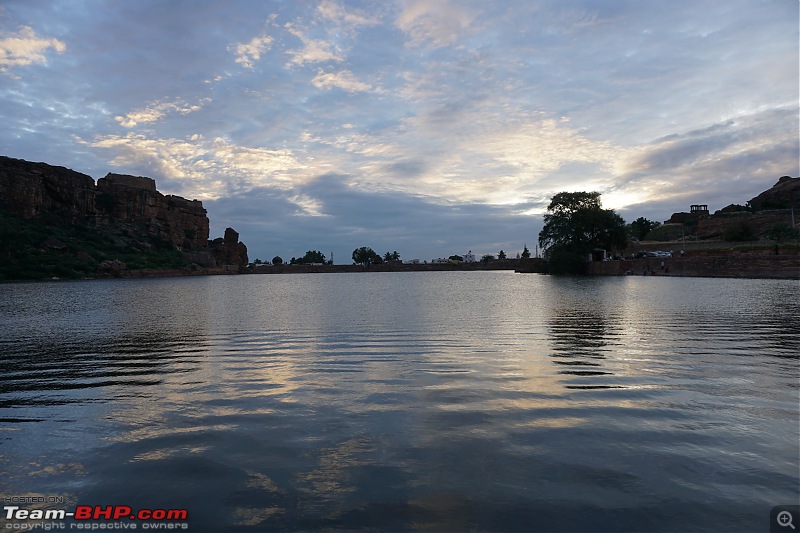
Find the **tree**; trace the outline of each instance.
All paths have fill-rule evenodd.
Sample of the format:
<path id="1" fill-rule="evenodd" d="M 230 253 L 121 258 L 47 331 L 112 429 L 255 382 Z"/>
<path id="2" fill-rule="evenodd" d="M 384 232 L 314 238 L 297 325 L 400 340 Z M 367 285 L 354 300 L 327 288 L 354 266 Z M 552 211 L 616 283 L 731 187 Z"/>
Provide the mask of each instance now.
<path id="1" fill-rule="evenodd" d="M 400 261 L 400 257 L 399 252 L 396 251 L 392 252 L 387 252 L 383 257 L 384 262 L 398 262 Z"/>
<path id="2" fill-rule="evenodd" d="M 507 259 L 507 257 L 504 251 L 501 249 L 498 254 L 498 257 L 497 255 L 498 260 L 503 260 Z"/>
<path id="3" fill-rule="evenodd" d="M 495 257 L 493 255 L 489 254 L 486 254 L 482 256 L 481 261 L 484 263 L 488 263 L 492 261 L 494 261 Z"/>
<path id="4" fill-rule="evenodd" d="M 275 265 L 279 265 L 283 264 L 283 259 L 279 256 L 275 256 L 272 260 L 272 264 Z"/>
<path id="5" fill-rule="evenodd" d="M 319 251 L 313 250 L 309 250 L 303 257 L 296 260 L 296 264 L 311 264 L 315 263 L 324 264 L 326 263 L 326 259 L 325 254 Z"/>
<path id="6" fill-rule="evenodd" d="M 723 240 L 730 242 L 752 241 L 758 239 L 757 231 L 753 224 L 747 221 L 739 221 L 726 227 L 723 233 Z"/>
<path id="7" fill-rule="evenodd" d="M 463 262 L 463 257 L 458 255 L 452 255 L 447 258 L 451 261 L 458 262 Z"/>
<path id="8" fill-rule="evenodd" d="M 527 245 L 525 245 L 522 253 L 521 256 L 523 259 L 527 259 L 530 258 L 531 254 L 528 248 L 527 249 Z"/>
<path id="9" fill-rule="evenodd" d="M 770 228 L 763 233 L 766 238 L 775 241 L 776 243 L 780 243 L 797 239 L 800 235 L 797 229 L 793 229 L 789 224 L 784 223 L 775 225 Z"/>
<path id="10" fill-rule="evenodd" d="M 626 226 L 628 234 L 631 238 L 638 240 L 644 240 L 648 233 L 662 224 L 659 222 L 651 221 L 643 217 L 640 217 Z"/>
<path id="11" fill-rule="evenodd" d="M 613 250 L 624 249 L 627 245 L 625 221 L 611 209 L 602 209 L 600 202 L 600 192 L 562 192 L 553 196 L 544 217 L 544 226 L 539 235 L 539 244 L 544 251 L 550 272 L 565 273 L 579 273 L 583 270 L 586 257 L 595 249 Z"/>
<path id="12" fill-rule="evenodd" d="M 352 254 L 352 258 L 355 264 L 367 265 L 373 263 L 380 262 L 381 260 L 380 256 L 370 247 L 362 247 L 354 250 Z"/>

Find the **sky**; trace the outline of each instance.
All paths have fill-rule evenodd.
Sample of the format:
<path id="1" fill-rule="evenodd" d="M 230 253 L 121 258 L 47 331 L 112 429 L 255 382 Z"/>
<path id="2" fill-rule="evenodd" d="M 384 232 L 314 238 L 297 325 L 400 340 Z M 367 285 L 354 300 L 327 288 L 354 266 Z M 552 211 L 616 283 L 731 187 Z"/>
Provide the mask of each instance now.
<path id="1" fill-rule="evenodd" d="M 237 0 L 0 0 L 0 155 L 64 166 L 100 179 L 109 172 L 152 177 L 161 192 L 202 200 L 210 218 L 212 239 L 232 226 L 248 246 L 250 260 L 300 257 L 308 250 L 319 250 L 338 264 L 350 264 L 353 249 L 368 245 L 380 254 L 396 250 L 404 260 L 505 252 L 513 258 L 526 244 L 533 253 L 549 199 L 561 191 L 599 191 L 604 208 L 613 208 L 629 222 L 641 216 L 661 222 L 692 204 L 708 204 L 712 212 L 732 203 L 744 203 L 787 175 L 800 176 L 799 62 L 800 4 L 794 0 L 477 0 L 277 1 Z"/>

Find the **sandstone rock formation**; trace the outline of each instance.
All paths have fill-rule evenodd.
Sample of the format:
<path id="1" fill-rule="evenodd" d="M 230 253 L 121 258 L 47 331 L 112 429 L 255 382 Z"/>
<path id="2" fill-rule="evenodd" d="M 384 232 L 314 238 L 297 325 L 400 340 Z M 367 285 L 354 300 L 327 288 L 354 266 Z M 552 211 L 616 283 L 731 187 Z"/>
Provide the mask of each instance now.
<path id="1" fill-rule="evenodd" d="M 121 277 L 123 273 L 126 269 L 126 265 L 121 261 L 116 259 L 114 260 L 105 260 L 98 266 L 97 271 L 98 276 L 105 277 Z"/>
<path id="2" fill-rule="evenodd" d="M 62 167 L 53 166 L 43 163 L 36 163 L 0 156 L 0 207 L 26 218 L 40 217 L 46 215 L 58 217 L 70 223 L 83 223 L 88 215 L 95 215 L 95 200 L 96 192 L 94 180 L 90 176 Z"/>
<path id="3" fill-rule="evenodd" d="M 179 250 L 198 250 L 206 247 L 209 235 L 209 222 L 201 202 L 196 200 L 190 201 L 178 196 L 164 195 L 156 190 L 155 181 L 150 178 L 109 173 L 97 181 L 97 192 L 98 220 L 102 221 L 106 217 L 119 221 L 144 223 L 150 233 L 172 243 Z"/>
<path id="4" fill-rule="evenodd" d="M 202 202 L 160 193 L 151 178 L 110 173 L 96 182 L 89 176 L 66 168 L 0 156 L 0 209 L 26 219 L 37 219 L 51 225 L 69 224 L 79 226 L 144 227 L 146 234 L 169 243 L 183 253 L 187 261 L 210 267 L 221 265 L 245 266 L 247 262 L 247 247 L 238 241 L 238 233 L 228 227 L 224 238 L 209 241 L 209 221 Z M 136 250 L 148 251 L 152 244 L 135 240 L 129 245 Z M 56 246 L 54 241 L 48 241 L 44 246 L 49 250 Z"/>
<path id="5" fill-rule="evenodd" d="M 224 238 L 219 238 L 215 239 L 209 243 L 209 250 L 219 265 L 237 265 L 242 266 L 247 265 L 248 261 L 247 249 L 244 243 L 239 242 L 239 234 L 231 228 L 226 228 Z"/>

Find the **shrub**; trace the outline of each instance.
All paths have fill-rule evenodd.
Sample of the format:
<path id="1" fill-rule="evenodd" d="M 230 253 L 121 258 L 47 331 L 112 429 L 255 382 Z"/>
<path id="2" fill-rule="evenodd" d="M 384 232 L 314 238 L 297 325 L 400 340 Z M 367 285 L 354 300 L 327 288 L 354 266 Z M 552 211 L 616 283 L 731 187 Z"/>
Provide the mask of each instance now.
<path id="1" fill-rule="evenodd" d="M 753 225 L 746 221 L 739 221 L 728 226 L 723 233 L 723 240 L 730 242 L 736 242 L 757 240 L 757 234 Z"/>

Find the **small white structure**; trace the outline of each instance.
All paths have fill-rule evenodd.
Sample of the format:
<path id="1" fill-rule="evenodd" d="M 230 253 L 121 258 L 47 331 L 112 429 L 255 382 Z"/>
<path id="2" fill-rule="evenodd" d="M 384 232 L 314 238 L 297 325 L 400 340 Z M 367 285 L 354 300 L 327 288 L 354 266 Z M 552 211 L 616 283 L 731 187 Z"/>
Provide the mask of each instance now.
<path id="1" fill-rule="evenodd" d="M 435 258 L 437 259 L 432 259 L 431 262 L 435 264 L 442 264 L 447 263 L 450 261 L 448 259 L 440 258 Z"/>
<path id="2" fill-rule="evenodd" d="M 472 252 L 471 249 L 468 253 L 464 254 L 463 259 L 464 263 L 471 263 L 476 261 L 475 256 Z"/>

